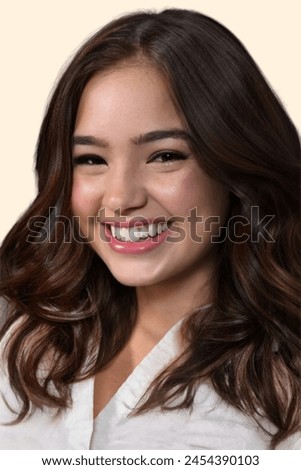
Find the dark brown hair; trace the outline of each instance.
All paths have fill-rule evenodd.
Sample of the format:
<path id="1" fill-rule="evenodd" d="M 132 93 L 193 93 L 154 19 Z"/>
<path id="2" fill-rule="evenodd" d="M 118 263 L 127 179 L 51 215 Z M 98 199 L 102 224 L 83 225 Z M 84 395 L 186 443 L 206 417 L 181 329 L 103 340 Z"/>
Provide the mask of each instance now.
<path id="1" fill-rule="evenodd" d="M 83 45 L 64 72 L 55 89 L 41 128 L 36 156 L 39 191 L 35 201 L 8 234 L 1 249 L 1 295 L 8 300 L 9 312 L 1 333 L 1 338 L 13 326 L 6 349 L 11 386 L 21 400 L 22 408 L 16 422 L 22 420 L 30 411 L 32 406 L 62 409 L 71 404 L 70 384 L 93 375 L 108 364 L 126 344 L 136 320 L 136 291 L 117 282 L 102 261 L 82 239 L 72 219 L 70 200 L 72 185 L 71 142 L 78 105 L 84 87 L 94 74 L 129 59 L 143 58 L 155 65 L 169 81 L 172 93 L 187 124 L 200 165 L 215 179 L 222 183 L 231 192 L 231 214 L 249 218 L 252 206 L 260 207 L 260 215 L 244 228 L 251 237 L 243 243 L 238 244 L 240 233 L 233 233 L 219 246 L 220 254 L 216 273 L 214 298 L 205 315 L 199 311 L 188 316 L 182 328 L 189 347 L 176 362 L 156 378 L 137 411 L 142 412 L 155 407 L 167 409 L 192 407 L 196 386 L 203 380 L 210 380 L 214 388 L 225 401 L 256 419 L 264 416 L 278 429 L 271 439 L 271 448 L 298 429 L 300 404 L 300 333 L 298 293 L 298 261 L 300 249 L 297 226 L 299 217 L 299 169 L 300 143 L 294 126 L 247 51 L 232 33 L 212 19 L 193 11 L 171 9 L 156 13 L 142 12 L 121 17 L 104 27 Z M 263 217 L 272 213 L 274 217 L 268 227 L 274 243 L 262 236 Z M 37 372 L 46 361 L 48 370 L 43 378 Z M 67 235 L 71 243 L 65 243 Z"/>

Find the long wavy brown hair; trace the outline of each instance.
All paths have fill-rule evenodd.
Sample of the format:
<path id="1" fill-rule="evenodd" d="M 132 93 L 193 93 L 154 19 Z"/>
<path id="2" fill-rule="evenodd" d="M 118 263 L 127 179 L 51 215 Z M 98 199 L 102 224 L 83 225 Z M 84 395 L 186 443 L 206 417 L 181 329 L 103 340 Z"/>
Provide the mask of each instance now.
<path id="1" fill-rule="evenodd" d="M 91 376 L 108 365 L 127 342 L 135 324 L 137 312 L 135 289 L 121 285 L 111 274 L 103 262 L 83 239 L 72 219 L 71 205 L 72 171 L 71 144 L 78 104 L 84 88 L 93 75 L 129 59 L 147 59 L 161 71 L 169 82 L 172 94 L 187 124 L 200 165 L 208 174 L 228 188 L 231 195 L 231 213 L 250 220 L 243 228 L 249 239 L 241 243 L 241 232 L 228 224 L 228 236 L 219 246 L 219 263 L 216 269 L 213 300 L 205 315 L 200 311 L 193 312 L 184 322 L 182 331 L 189 345 L 182 355 L 156 378 L 137 410 L 138 414 L 159 406 L 166 410 L 192 407 L 195 391 L 201 381 L 209 380 L 219 395 L 228 403 L 257 420 L 265 416 L 278 430 L 271 437 L 271 448 L 300 428 L 300 320 L 298 260 L 300 252 L 298 224 L 299 216 L 299 169 L 300 143 L 294 126 L 249 54 L 235 36 L 216 21 L 194 11 L 169 9 L 159 13 L 141 12 L 121 17 L 100 30 L 84 44 L 66 68 L 53 93 L 41 128 L 36 154 L 36 165 L 39 187 L 36 199 L 5 238 L 1 250 L 1 277 L 0 294 L 8 303 L 8 310 L 1 331 L 1 338 L 9 330 L 6 355 L 11 386 L 23 404 L 15 422 L 20 422 L 35 407 L 50 407 L 60 410 L 71 405 L 70 385 Z M 275 216 L 269 223 L 270 240 L 263 236 L 264 218 L 267 214 Z M 43 377 L 38 372 L 45 362 L 49 365 Z M 260 208 L 260 215 L 253 215 L 250 221 L 252 207 Z"/>

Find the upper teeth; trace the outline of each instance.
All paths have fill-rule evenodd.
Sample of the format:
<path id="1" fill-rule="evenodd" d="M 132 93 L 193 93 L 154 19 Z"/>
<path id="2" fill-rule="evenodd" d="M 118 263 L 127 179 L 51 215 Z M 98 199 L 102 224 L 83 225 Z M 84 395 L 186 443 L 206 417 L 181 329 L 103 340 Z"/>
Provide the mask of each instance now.
<path id="1" fill-rule="evenodd" d="M 144 238 L 153 237 L 167 230 L 168 226 L 166 222 L 162 222 L 158 224 L 141 225 L 143 226 L 135 227 L 135 226 L 127 228 L 125 227 L 119 227 L 114 225 L 110 225 L 111 231 L 113 236 L 119 240 L 124 241 L 137 241 Z"/>

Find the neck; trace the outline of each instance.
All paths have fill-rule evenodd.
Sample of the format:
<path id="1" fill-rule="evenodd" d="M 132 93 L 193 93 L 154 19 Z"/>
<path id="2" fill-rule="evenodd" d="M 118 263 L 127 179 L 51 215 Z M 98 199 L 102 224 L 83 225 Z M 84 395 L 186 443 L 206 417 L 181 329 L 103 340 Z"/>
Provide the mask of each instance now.
<path id="1" fill-rule="evenodd" d="M 150 333 L 155 337 L 160 338 L 174 325 L 182 318 L 193 311 L 197 307 L 210 303 L 211 299 L 211 288 L 212 284 L 211 279 L 211 272 L 206 271 L 195 276 L 187 274 L 183 281 L 183 276 L 179 279 L 174 278 L 168 281 L 149 286 L 137 287 L 136 291 L 138 303 L 138 325 Z"/>

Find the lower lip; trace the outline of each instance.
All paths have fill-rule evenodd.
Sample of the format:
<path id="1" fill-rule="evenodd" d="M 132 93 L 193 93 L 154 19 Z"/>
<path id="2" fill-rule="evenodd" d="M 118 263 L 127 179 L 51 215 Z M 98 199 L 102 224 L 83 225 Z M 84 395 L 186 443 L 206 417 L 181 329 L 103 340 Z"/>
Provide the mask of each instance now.
<path id="1" fill-rule="evenodd" d="M 164 243 L 170 230 L 167 230 L 159 234 L 154 237 L 150 237 L 142 241 L 135 242 L 131 241 L 122 241 L 118 240 L 112 236 L 111 230 L 105 225 L 105 234 L 107 238 L 108 243 L 112 250 L 118 253 L 125 254 L 141 254 L 149 252 L 154 250 Z"/>

